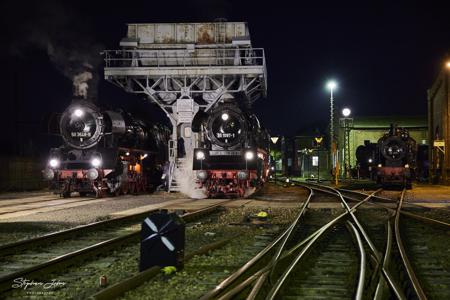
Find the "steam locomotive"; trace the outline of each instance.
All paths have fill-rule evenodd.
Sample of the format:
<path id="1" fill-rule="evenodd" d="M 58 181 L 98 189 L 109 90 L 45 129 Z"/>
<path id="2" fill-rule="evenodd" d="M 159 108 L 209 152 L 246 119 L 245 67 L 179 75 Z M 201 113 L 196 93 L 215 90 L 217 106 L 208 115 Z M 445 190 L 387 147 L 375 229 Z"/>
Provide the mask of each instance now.
<path id="1" fill-rule="evenodd" d="M 378 155 L 377 182 L 382 184 L 383 186 L 396 185 L 400 185 L 407 188 L 411 188 L 411 182 L 416 164 L 416 141 L 410 137 L 407 129 L 401 128 L 391 124 L 391 127 L 388 133 L 384 134 L 378 141 Z"/>
<path id="2" fill-rule="evenodd" d="M 196 172 L 199 185 L 206 190 L 207 196 L 212 197 L 243 197 L 252 194 L 265 182 L 269 171 L 269 143 L 270 137 L 267 131 L 261 127 L 259 121 L 255 115 L 242 109 L 235 102 L 224 102 L 216 106 L 211 112 L 197 115 L 193 123 L 193 131 L 199 134 L 199 147 L 194 149 L 193 162 L 193 168 Z"/>
<path id="3" fill-rule="evenodd" d="M 159 185 L 162 172 L 162 165 L 167 159 L 167 143 L 170 133 L 168 129 L 161 125 L 151 124 L 135 119 L 129 114 L 122 111 L 101 110 L 91 102 L 81 101 L 74 101 L 62 114 L 59 123 L 59 130 L 64 142 L 62 146 L 51 149 L 47 167 L 43 172 L 44 178 L 50 181 L 50 188 L 64 197 L 70 197 L 72 192 L 79 192 L 80 196 L 93 193 L 98 197 L 102 197 L 108 194 L 116 195 L 124 193 L 136 193 L 146 191 Z"/>
<path id="4" fill-rule="evenodd" d="M 374 179 L 376 176 L 376 172 L 378 161 L 378 150 L 377 143 L 370 143 L 370 141 L 366 140 L 363 145 L 358 146 L 356 150 L 357 169 L 356 170 L 358 178 L 367 178 Z"/>

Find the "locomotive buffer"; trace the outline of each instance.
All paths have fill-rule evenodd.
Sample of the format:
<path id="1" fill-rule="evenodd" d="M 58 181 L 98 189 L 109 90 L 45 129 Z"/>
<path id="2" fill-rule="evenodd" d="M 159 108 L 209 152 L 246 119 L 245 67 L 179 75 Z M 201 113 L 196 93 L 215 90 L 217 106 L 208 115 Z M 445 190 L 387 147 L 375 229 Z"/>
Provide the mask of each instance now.
<path id="1" fill-rule="evenodd" d="M 267 89 L 264 49 L 252 47 L 247 22 L 216 22 L 214 23 L 127 24 L 127 35 L 120 42 L 121 50 L 104 50 L 105 67 L 104 71 L 105 79 L 131 93 L 142 94 L 151 102 L 159 106 L 169 118 L 173 128 L 171 139 L 169 143 L 169 191 L 179 191 L 180 178 L 188 178 L 190 186 L 196 179 L 192 170 L 193 149 L 199 145 L 199 135 L 191 131 L 193 118 L 200 111 L 207 112 L 222 100 L 232 98 L 250 105 L 261 96 L 265 97 Z M 183 144 L 184 151 L 177 151 L 177 141 Z M 179 153 L 186 154 L 179 157 Z"/>

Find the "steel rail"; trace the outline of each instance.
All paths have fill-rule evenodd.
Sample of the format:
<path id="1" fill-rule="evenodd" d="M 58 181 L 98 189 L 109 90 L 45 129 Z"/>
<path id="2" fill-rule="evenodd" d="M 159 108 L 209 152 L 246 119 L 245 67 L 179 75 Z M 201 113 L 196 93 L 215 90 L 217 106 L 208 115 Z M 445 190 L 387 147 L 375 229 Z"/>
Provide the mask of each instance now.
<path id="1" fill-rule="evenodd" d="M 199 299 L 202 300 L 217 298 L 217 296 L 225 290 L 231 287 L 236 281 L 239 278 L 246 272 L 263 258 L 279 244 L 280 242 L 284 244 L 286 243 L 285 236 L 289 235 L 292 231 L 292 227 L 290 226 L 271 243 L 265 248 L 261 251 L 235 272 L 228 277 L 213 289 L 208 292 Z M 311 189 L 309 189 L 310 193 L 307 199 L 303 205 L 301 211 L 298 215 L 295 220 L 299 220 L 303 213 L 306 207 L 305 203 L 310 199 L 313 192 Z M 273 259 L 270 264 L 274 262 Z"/>
<path id="2" fill-rule="evenodd" d="M 300 212 L 296 218 L 291 224 L 286 235 L 285 235 L 272 260 L 272 269 L 270 273 L 270 278 L 274 277 L 273 276 L 273 273 L 276 267 L 279 258 L 282 252 L 285 248 L 285 246 L 293 231 L 299 222 L 301 218 L 305 213 L 306 209 L 309 205 L 311 199 L 314 195 L 314 193 L 312 189 L 308 187 L 307 188 L 310 192 L 308 197 L 304 203 L 303 204 Z"/>
<path id="3" fill-rule="evenodd" d="M 261 280 L 266 279 L 260 277 L 269 275 L 269 271 L 271 270 L 271 264 L 268 264 L 258 271 L 244 280 L 244 281 L 235 286 L 235 287 L 219 298 L 219 300 L 227 300 L 231 299 L 236 295 L 255 281 L 259 282 Z M 280 260 L 286 259 L 294 254 L 301 247 L 307 243 L 319 233 L 320 233 L 321 229 L 316 230 L 316 231 L 292 248 L 286 253 L 281 256 Z M 255 285 L 250 294 L 255 294 L 254 297 L 256 297 L 260 291 Z M 206 299 L 211 299 L 210 297 Z M 261 285 L 258 287 L 261 288 Z"/>
<path id="4" fill-rule="evenodd" d="M 130 221 L 141 218 L 148 215 L 148 214 L 156 211 L 160 209 L 154 209 L 146 211 L 135 214 L 115 218 L 91 223 L 85 225 L 81 225 L 73 228 L 50 233 L 40 236 L 33 238 L 2 245 L 0 245 L 0 257 L 15 253 L 29 248 L 30 247 L 35 247 L 40 246 L 44 244 L 62 240 L 67 239 L 75 235 L 89 231 L 95 230 L 104 227 L 115 226 L 121 223 Z"/>
<path id="5" fill-rule="evenodd" d="M 104 300 L 115 299 L 121 296 L 127 292 L 139 286 L 153 278 L 160 273 L 161 267 L 155 266 L 143 271 L 138 273 L 121 281 L 114 284 L 94 294 L 92 297 L 97 300 Z M 186 255 L 183 260 L 184 263 L 192 259 L 194 256 L 207 254 L 209 252 L 215 250 L 224 246 L 228 244 L 231 240 L 236 237 L 233 237 L 205 245 L 194 251 Z"/>
<path id="6" fill-rule="evenodd" d="M 345 200 L 343 195 L 336 189 L 331 187 L 326 186 L 322 186 L 322 187 L 333 191 L 338 194 L 344 206 L 357 226 L 358 228 L 375 257 L 378 267 L 381 263 L 382 257 L 360 223 L 356 217 L 353 213 Z M 403 292 L 390 273 L 387 268 L 381 268 L 383 275 L 386 279 L 394 292 L 399 299 L 407 299 Z M 316 184 L 310 184 L 316 186 L 321 186 Z M 375 192 L 382 191 L 380 189 Z"/>
<path id="7" fill-rule="evenodd" d="M 256 282 L 253 287 L 251 291 L 247 297 L 246 300 L 252 300 L 256 299 L 257 296 L 263 285 L 265 281 L 269 275 L 269 272 L 264 272 L 266 273 L 261 274 Z"/>
<path id="8" fill-rule="evenodd" d="M 390 260 L 392 251 L 392 240 L 393 242 L 392 227 L 391 221 L 392 220 L 388 219 L 387 228 L 387 238 L 386 247 L 383 260 L 383 268 L 387 269 L 389 265 Z M 386 282 L 382 276 L 381 277 L 380 275 L 378 284 L 375 292 L 374 299 L 378 300 L 383 298 L 383 290 L 384 290 L 386 286 Z"/>
<path id="9" fill-rule="evenodd" d="M 404 265 L 406 269 L 407 273 L 415 292 L 419 299 L 423 300 L 427 299 L 427 297 L 423 290 L 417 277 L 416 276 L 412 266 L 408 258 L 401 238 L 399 225 L 400 217 L 400 213 L 404 198 L 406 190 L 404 189 L 399 200 L 397 210 L 395 216 L 395 235 L 397 243 L 398 248 Z"/>
<path id="10" fill-rule="evenodd" d="M 396 204 L 397 204 L 398 200 L 395 200 L 387 197 L 379 196 L 375 196 L 373 199 L 379 200 L 381 202 Z M 366 195 L 366 193 L 361 191 L 353 190 L 338 188 L 338 190 L 343 192 L 346 193 L 350 193 L 362 195 Z M 416 203 L 405 201 L 409 206 L 413 206 L 414 207 L 422 209 L 426 207 L 420 205 Z"/>
<path id="11" fill-rule="evenodd" d="M 349 221 L 347 221 L 347 223 L 351 230 L 357 242 L 359 250 L 360 255 L 360 268 L 358 282 L 355 297 L 356 300 L 361 300 L 363 296 L 365 279 L 366 269 L 366 256 L 364 246 L 358 231 L 353 224 Z"/>
<path id="12" fill-rule="evenodd" d="M 302 259 L 312 245 L 317 241 L 320 236 L 331 228 L 335 224 L 344 217 L 356 210 L 357 206 L 358 207 L 370 199 L 370 195 L 363 200 L 359 203 L 352 207 L 350 212 L 348 211 L 342 214 L 331 221 L 315 232 L 308 238 L 304 241 L 308 240 L 308 244 L 304 247 L 291 264 L 285 271 L 272 288 L 268 295 L 265 299 L 274 299 L 290 273 L 295 267 L 298 262 Z M 300 245 L 297 245 L 286 254 L 286 256 L 293 254 L 297 249 L 301 247 Z M 374 195 L 377 191 L 373 193 Z"/>
<path id="13" fill-rule="evenodd" d="M 0 293 L 11 289 L 11 283 L 16 278 L 27 276 L 29 278 L 35 277 L 38 275 L 55 270 L 59 270 L 63 267 L 66 267 L 75 264 L 79 261 L 85 260 L 97 255 L 101 254 L 108 250 L 116 248 L 126 244 L 134 240 L 139 239 L 141 231 L 137 229 L 136 231 L 122 236 L 104 241 L 57 257 L 43 263 L 26 268 L 0 277 Z M 184 214 L 182 217 L 186 222 L 216 210 L 217 208 L 221 207 L 222 202 L 221 202 L 190 213 Z"/>
<path id="14" fill-rule="evenodd" d="M 246 272 L 254 263 L 256 258 L 259 260 L 262 256 L 266 255 L 268 251 L 264 251 L 271 245 L 259 253 L 242 267 L 222 282 L 212 290 L 207 293 L 200 298 L 201 300 L 212 299 L 217 299 L 219 294 L 221 293 L 233 283 L 243 274 L 242 270 L 244 267 Z M 219 298 L 221 300 L 230 299 L 256 280 L 257 280 L 266 272 L 270 270 L 272 264 L 269 264 L 264 267 L 252 275 L 248 276 L 247 278 L 225 294 L 225 295 Z M 282 255 L 281 260 L 288 258 L 297 252 L 302 246 L 311 241 L 314 237 L 322 232 L 327 225 L 330 226 L 341 220 L 348 215 L 347 211 L 332 220 L 316 231 L 292 248 L 286 253 Z M 353 212 L 360 206 L 368 201 L 377 191 L 376 191 L 369 195 L 363 200 L 357 200 L 360 201 L 351 208 Z M 247 265 L 251 265 L 250 266 L 246 268 Z M 335 193 L 329 192 L 335 195 Z"/>
<path id="15" fill-rule="evenodd" d="M 447 229 L 450 227 L 450 223 L 446 223 L 446 222 L 426 217 L 409 212 L 404 211 L 400 211 L 400 215 L 401 214 L 408 217 L 416 219 L 420 221 L 428 223 L 434 225 L 444 227 Z M 373 202 L 368 202 L 368 204 L 374 205 L 385 209 L 395 214 L 396 213 L 396 209 L 391 208 L 379 203 Z M 342 196 L 348 200 L 355 201 L 360 201 L 360 200 L 347 195 Z M 367 196 L 368 194 L 360 192 L 354 192 L 361 195 L 365 195 Z M 396 200 L 390 199 L 391 202 L 396 202 Z M 380 198 L 374 197 L 374 199 L 378 199 Z"/>
<path id="16" fill-rule="evenodd" d="M 227 300 L 232 299 L 236 295 L 255 281 L 260 282 L 258 281 L 266 279 L 260 277 L 264 276 L 268 276 L 271 269 L 271 263 L 265 266 L 252 275 L 247 278 L 242 282 L 235 286 L 235 287 L 219 298 L 219 300 Z M 316 231 L 292 248 L 286 253 L 281 256 L 280 260 L 286 259 L 294 254 L 301 247 L 307 243 L 319 233 L 320 233 L 321 229 L 316 230 Z M 254 286 L 250 294 L 255 294 L 254 297 L 256 297 L 260 290 Z M 258 287 L 261 288 L 262 284 Z M 211 299 L 210 297 L 206 299 Z"/>
<path id="17" fill-rule="evenodd" d="M 357 218 L 356 217 L 351 210 L 351 209 L 346 201 L 340 191 L 336 189 L 331 187 L 323 186 L 325 188 L 329 189 L 333 191 L 337 194 L 345 208 L 349 213 L 351 217 L 366 241 L 369 246 L 371 250 L 374 254 L 378 261 L 378 262 L 381 261 L 381 256 L 379 252 L 367 234 Z M 377 192 L 381 191 L 381 189 L 379 189 L 375 192 Z"/>
<path id="18" fill-rule="evenodd" d="M 336 222 L 331 221 L 321 228 L 317 234 L 309 240 L 308 244 L 306 244 L 295 258 L 292 263 L 288 266 L 269 292 L 265 299 L 268 300 L 274 300 L 283 285 L 290 274 L 297 265 L 300 260 L 305 257 L 305 256 L 319 238 L 333 226 Z"/>

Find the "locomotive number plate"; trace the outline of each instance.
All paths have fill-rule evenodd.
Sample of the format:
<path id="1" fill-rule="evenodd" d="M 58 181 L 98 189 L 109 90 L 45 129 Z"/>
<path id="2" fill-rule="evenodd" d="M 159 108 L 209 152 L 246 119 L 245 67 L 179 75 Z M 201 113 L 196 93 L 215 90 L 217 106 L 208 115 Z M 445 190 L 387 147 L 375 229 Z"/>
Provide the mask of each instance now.
<path id="1" fill-rule="evenodd" d="M 241 154 L 241 152 L 239 151 L 233 151 L 215 150 L 211 150 L 209 153 L 210 156 L 240 156 Z"/>
<path id="2" fill-rule="evenodd" d="M 71 132 L 71 136 L 74 137 L 91 137 L 91 133 L 89 132 Z"/>

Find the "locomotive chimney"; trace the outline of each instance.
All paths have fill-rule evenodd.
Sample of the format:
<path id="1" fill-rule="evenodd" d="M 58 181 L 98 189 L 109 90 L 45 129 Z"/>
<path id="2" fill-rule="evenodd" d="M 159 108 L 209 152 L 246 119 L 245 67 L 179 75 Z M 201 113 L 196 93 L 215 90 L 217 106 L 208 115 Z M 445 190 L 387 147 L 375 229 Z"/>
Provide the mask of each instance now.
<path id="1" fill-rule="evenodd" d="M 390 126 L 390 130 L 389 131 L 390 135 L 394 135 L 395 133 L 395 127 L 396 127 L 394 123 L 391 123 Z"/>

